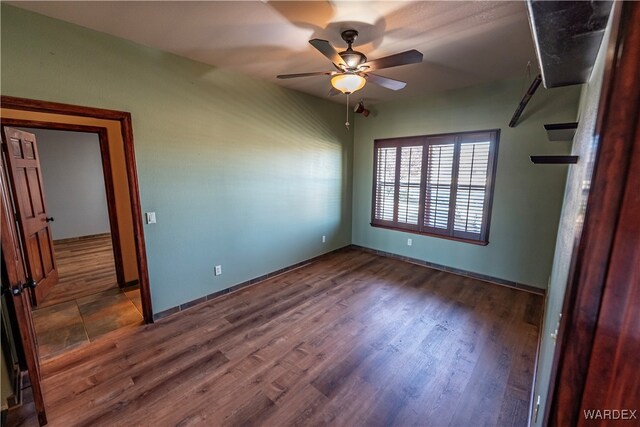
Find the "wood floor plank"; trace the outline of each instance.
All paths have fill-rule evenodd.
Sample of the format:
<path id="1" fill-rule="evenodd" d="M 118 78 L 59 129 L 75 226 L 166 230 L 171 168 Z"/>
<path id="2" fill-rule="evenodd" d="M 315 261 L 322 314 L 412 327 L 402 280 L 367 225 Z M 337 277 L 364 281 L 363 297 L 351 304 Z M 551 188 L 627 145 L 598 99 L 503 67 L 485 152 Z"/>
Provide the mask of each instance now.
<path id="1" fill-rule="evenodd" d="M 328 255 L 310 264 L 176 314 L 153 324 L 111 333 L 79 349 L 45 362 L 41 369 L 50 425 L 142 425 L 146 426 L 243 425 L 367 426 L 388 425 L 525 425 L 543 298 L 532 294 L 356 250 L 350 249 Z M 37 418 L 22 418 L 20 422 L 26 425 Z"/>
<path id="2" fill-rule="evenodd" d="M 69 301 L 105 291 L 118 288 L 112 242 L 110 233 L 85 239 L 58 241 L 54 242 L 54 250 L 59 278 L 58 282 L 44 300 L 39 304 L 38 308 L 46 307 Z M 87 269 L 88 264 L 91 268 Z"/>
<path id="3" fill-rule="evenodd" d="M 271 380 L 270 375 L 286 362 L 287 358 L 286 350 L 287 346 L 294 346 L 297 341 L 288 341 L 281 335 L 276 339 L 272 339 L 261 347 L 256 349 L 239 363 L 233 367 L 228 376 L 220 378 L 218 383 L 207 384 L 206 389 L 221 388 L 226 390 L 227 395 L 217 403 L 227 405 L 233 405 L 234 399 L 240 399 L 245 389 L 253 384 L 267 384 Z M 196 391 L 194 395 L 185 395 L 186 411 L 205 404 L 207 397 Z M 323 347 L 324 341 L 316 341 L 316 356 L 308 360 L 314 365 L 313 361 L 325 361 L 323 355 L 329 352 L 330 347 Z M 319 334 L 324 334 L 323 328 L 326 328 L 326 323 L 317 318 L 310 324 L 317 327 L 299 331 L 306 336 L 313 333 L 314 329 L 320 328 Z M 161 418 L 174 416 L 170 413 L 163 414 L 161 408 L 158 414 Z M 215 412 L 217 406 L 208 406 L 209 412 Z M 310 366 L 303 367 L 303 373 L 307 373 Z M 338 317 L 337 322 L 342 325 L 346 324 Z M 341 334 L 341 336 L 352 338 L 350 334 Z M 204 410 L 203 417 L 207 416 L 208 412 Z M 349 330 L 354 329 L 348 324 Z M 314 349 L 311 345 L 308 349 Z M 267 360 L 273 363 L 267 364 Z M 284 358 L 279 356 L 285 354 Z M 334 340 L 332 344 L 337 344 Z M 296 346 L 295 350 L 300 349 Z"/>

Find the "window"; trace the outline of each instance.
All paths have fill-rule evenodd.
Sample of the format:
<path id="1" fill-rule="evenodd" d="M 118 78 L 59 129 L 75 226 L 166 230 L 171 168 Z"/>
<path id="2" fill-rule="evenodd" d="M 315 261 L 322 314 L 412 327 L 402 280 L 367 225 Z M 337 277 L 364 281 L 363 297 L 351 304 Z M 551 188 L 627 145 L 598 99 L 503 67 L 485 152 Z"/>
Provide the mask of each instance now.
<path id="1" fill-rule="evenodd" d="M 499 136 L 499 130 L 492 130 L 405 138 L 376 140 L 374 144 L 374 185 L 373 192 L 372 225 L 482 244 L 488 244 L 489 225 Z"/>

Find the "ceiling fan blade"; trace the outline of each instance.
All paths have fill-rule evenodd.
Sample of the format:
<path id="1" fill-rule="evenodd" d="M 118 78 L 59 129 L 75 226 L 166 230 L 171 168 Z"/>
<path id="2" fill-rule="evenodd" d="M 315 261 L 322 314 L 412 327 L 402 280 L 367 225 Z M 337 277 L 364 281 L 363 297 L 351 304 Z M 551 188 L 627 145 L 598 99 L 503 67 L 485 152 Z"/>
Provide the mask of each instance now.
<path id="1" fill-rule="evenodd" d="M 364 71 L 369 71 L 405 65 L 422 62 L 423 58 L 423 54 L 415 49 L 403 52 L 370 61 L 363 64 L 359 67 Z"/>
<path id="2" fill-rule="evenodd" d="M 340 94 L 343 93 L 333 87 L 332 86 L 329 92 L 328 91 L 328 96 L 335 96 Z"/>
<path id="3" fill-rule="evenodd" d="M 277 78 L 281 79 L 285 79 L 303 77 L 315 76 L 324 75 L 333 75 L 337 73 L 333 71 L 327 71 L 325 72 L 318 72 L 302 73 L 290 74 L 278 75 Z"/>
<path id="4" fill-rule="evenodd" d="M 388 89 L 395 90 L 400 90 L 404 88 L 407 83 L 402 81 L 392 79 L 374 74 L 368 73 L 363 75 L 369 82 L 377 84 Z"/>
<path id="5" fill-rule="evenodd" d="M 320 39 L 313 39 L 308 42 L 313 46 L 337 66 L 342 66 L 346 67 L 346 64 L 335 49 L 331 45 L 328 41 Z"/>

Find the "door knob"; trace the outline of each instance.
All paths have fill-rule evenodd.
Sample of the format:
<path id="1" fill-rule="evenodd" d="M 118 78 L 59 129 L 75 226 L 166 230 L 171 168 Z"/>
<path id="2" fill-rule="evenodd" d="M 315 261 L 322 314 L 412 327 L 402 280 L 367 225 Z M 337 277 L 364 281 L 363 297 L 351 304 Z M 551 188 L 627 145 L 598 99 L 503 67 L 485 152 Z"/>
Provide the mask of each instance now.
<path id="1" fill-rule="evenodd" d="M 50 222 L 52 222 L 56 220 L 52 217 L 46 217 L 45 219 L 47 223 Z"/>
<path id="2" fill-rule="evenodd" d="M 26 289 L 34 289 L 37 287 L 37 283 L 34 279 L 28 278 L 24 284 L 17 285 L 12 287 L 11 289 L 11 293 L 15 296 L 22 294 L 22 292 Z"/>

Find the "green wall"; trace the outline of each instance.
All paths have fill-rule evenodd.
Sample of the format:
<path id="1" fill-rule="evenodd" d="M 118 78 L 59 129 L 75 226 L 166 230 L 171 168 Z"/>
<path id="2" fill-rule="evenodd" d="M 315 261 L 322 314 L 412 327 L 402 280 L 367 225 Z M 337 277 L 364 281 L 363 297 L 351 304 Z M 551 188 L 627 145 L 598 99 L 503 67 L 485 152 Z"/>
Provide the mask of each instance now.
<path id="1" fill-rule="evenodd" d="M 571 143 L 548 142 L 542 124 L 576 120 L 580 87 L 546 90 L 540 87 L 515 130 L 506 126 L 522 94 L 522 80 L 505 81 L 376 106 L 369 117 L 357 116 L 352 132 L 344 130 L 343 106 L 103 34 L 2 4 L 2 54 L 1 93 L 8 95 L 128 111 L 132 113 L 143 211 L 156 211 L 158 224 L 144 226 L 154 309 L 155 313 L 351 243 L 544 288 L 550 274 L 567 166 L 533 166 L 527 157 L 531 154 L 568 153 Z M 370 227 L 373 139 L 380 138 L 484 129 L 502 129 L 489 245 L 485 247 Z M 213 277 L 213 266 L 221 264 L 224 274 Z M 411 248 L 405 244 L 408 237 L 414 239 Z M 327 243 L 321 243 L 321 235 L 327 235 Z"/>
<path id="2" fill-rule="evenodd" d="M 143 211 L 156 211 L 158 224 L 144 226 L 154 313 L 169 308 L 351 243 L 351 169 L 352 135 L 344 129 L 343 106 L 146 47 L 137 44 L 2 4 L 1 9 L 1 93 L 7 95 L 128 111 L 132 113 L 141 198 Z M 220 264 L 224 274 L 213 277 L 213 267 Z M 327 243 L 321 243 L 321 235 L 327 235 Z"/>
<path id="3" fill-rule="evenodd" d="M 611 19 L 605 32 L 588 84 L 584 85 L 580 100 L 579 117 L 579 124 L 573 141 L 572 154 L 579 156 L 580 160 L 568 173 L 560 221 L 560 229 L 557 237 L 551 277 L 545 303 L 544 318 L 535 382 L 534 396 L 540 396 L 541 405 L 538 414 L 544 414 L 547 400 L 556 341 L 552 337 L 556 332 L 559 323 L 576 243 L 579 239 L 582 231 L 582 224 L 586 208 L 583 198 L 584 192 L 589 191 L 598 144 L 594 142 L 594 138 L 608 46 L 611 30 Z M 539 416 L 533 426 L 543 426 L 543 417 Z"/>
<path id="4" fill-rule="evenodd" d="M 549 142 L 542 124 L 576 121 L 580 92 L 579 86 L 547 90 L 540 87 L 527 107 L 516 128 L 509 128 L 508 123 L 522 96 L 523 81 L 519 79 L 441 93 L 405 101 L 374 106 L 369 117 L 358 116 L 355 124 L 353 186 L 353 243 L 359 245 L 546 289 L 550 273 L 567 169 L 565 165 L 533 165 L 528 158 L 533 154 L 567 154 L 570 149 L 570 142 Z M 378 228 L 370 226 L 373 164 L 373 140 L 381 138 L 432 134 L 500 128 L 501 132 L 489 243 L 488 247 Z M 412 238 L 413 246 L 407 246 L 407 238 Z"/>

